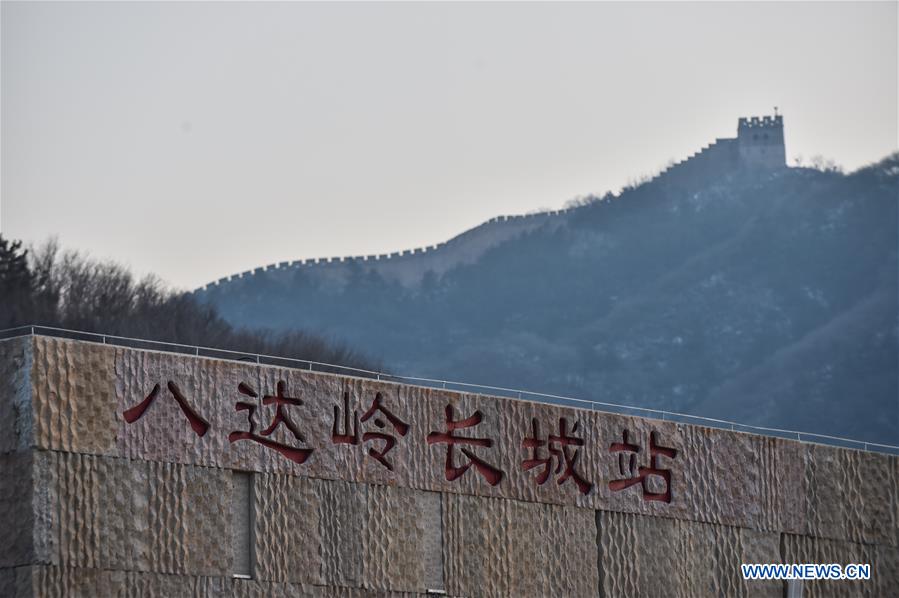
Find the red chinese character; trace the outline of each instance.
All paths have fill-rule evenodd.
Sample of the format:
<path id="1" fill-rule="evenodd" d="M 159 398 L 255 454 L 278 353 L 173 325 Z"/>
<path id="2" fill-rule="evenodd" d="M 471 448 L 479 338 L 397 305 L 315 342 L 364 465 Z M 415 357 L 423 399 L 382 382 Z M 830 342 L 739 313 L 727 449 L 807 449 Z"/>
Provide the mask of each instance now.
<path id="1" fill-rule="evenodd" d="M 360 441 L 358 431 L 359 420 L 357 411 L 353 411 L 354 424 L 352 434 L 350 434 L 349 423 L 349 391 L 345 391 L 343 396 L 344 408 L 344 434 L 338 434 L 338 428 L 339 414 L 340 408 L 336 404 L 333 408 L 334 414 L 334 421 L 332 427 L 332 443 L 337 444 L 345 444 L 358 445 Z"/>
<path id="2" fill-rule="evenodd" d="M 650 467 L 637 467 L 638 476 L 634 477 L 610 481 L 609 488 L 613 491 L 619 491 L 639 483 L 642 487 L 642 496 L 644 500 L 671 503 L 671 470 L 659 468 L 657 460 L 659 455 L 674 459 L 678 453 L 676 449 L 659 445 L 657 439 L 658 433 L 653 431 L 650 435 Z M 634 476 L 636 460 L 636 455 L 640 450 L 640 446 L 628 442 L 629 431 L 625 429 L 623 433 L 623 442 L 610 445 L 610 452 L 618 452 L 619 470 L 622 475 L 626 475 L 624 463 L 624 453 L 630 453 L 628 473 Z M 646 481 L 648 477 L 653 475 L 661 477 L 665 483 L 665 491 L 661 493 L 653 493 L 648 491 Z"/>
<path id="3" fill-rule="evenodd" d="M 178 386 L 172 381 L 168 381 L 167 387 L 172 397 L 177 403 L 189 422 L 192 429 L 198 436 L 203 437 L 209 428 L 209 423 L 203 418 L 188 404 L 186 399 Z M 124 411 L 123 414 L 125 421 L 130 425 L 142 417 L 144 413 L 155 400 L 161 389 L 160 384 L 157 383 L 147 397 L 138 404 Z"/>
<path id="4" fill-rule="evenodd" d="M 473 465 L 491 486 L 496 486 L 502 479 L 505 473 L 480 459 L 469 450 L 460 446 L 461 452 L 469 458 L 469 462 L 463 466 L 457 468 L 454 464 L 454 445 L 460 444 L 484 447 L 488 448 L 492 447 L 493 441 L 489 439 L 458 436 L 451 434 L 454 430 L 477 426 L 482 420 L 482 415 L 480 411 L 475 411 L 473 415 L 466 419 L 453 422 L 453 405 L 447 405 L 445 409 L 447 432 L 439 432 L 433 431 L 427 435 L 427 444 L 444 443 L 448 444 L 445 468 L 445 476 L 448 481 L 452 481 L 460 477 Z"/>
<path id="5" fill-rule="evenodd" d="M 337 444 L 347 444 L 356 445 L 360 444 L 359 433 L 359 422 L 365 423 L 374 416 L 377 411 L 381 412 L 400 436 L 405 436 L 408 431 L 409 426 L 388 410 L 382 404 L 382 394 L 378 392 L 369 408 L 360 420 L 357 411 L 353 409 L 353 424 L 352 433 L 350 433 L 349 402 L 349 392 L 345 390 L 343 398 L 344 406 L 344 434 L 338 434 L 338 425 L 340 410 L 338 406 L 334 405 L 334 422 L 332 428 L 332 443 Z M 371 440 L 380 440 L 385 442 L 380 451 L 372 447 L 368 449 L 368 454 L 379 462 L 389 470 L 393 472 L 393 465 L 386 459 L 386 455 L 396 444 L 396 438 L 390 434 L 379 432 L 364 432 L 362 436 L 362 442 L 367 442 Z M 383 429 L 386 424 L 382 419 L 376 417 L 372 423 L 379 428 Z"/>
<path id="6" fill-rule="evenodd" d="M 576 462 L 579 456 L 579 448 L 575 448 L 570 455 L 568 446 L 580 447 L 584 445 L 584 439 L 567 435 L 567 418 L 559 418 L 559 436 L 549 435 L 547 440 L 541 440 L 539 435 L 537 418 L 532 418 L 532 425 L 533 437 L 523 439 L 522 447 L 532 449 L 531 458 L 523 461 L 522 465 L 525 471 L 532 469 L 539 466 L 543 466 L 543 471 L 537 475 L 536 481 L 538 485 L 543 485 L 548 479 L 552 470 L 553 455 L 556 461 L 555 474 L 562 472 L 563 463 L 565 470 L 556 482 L 560 485 L 569 479 L 573 480 L 582 494 L 588 494 L 594 486 L 575 471 Z M 540 458 L 540 449 L 546 445 L 551 456 L 544 458 Z M 577 432 L 579 422 L 575 422 L 571 432 Z"/>
<path id="7" fill-rule="evenodd" d="M 232 431 L 228 437 L 230 443 L 240 440 L 251 440 L 278 452 L 288 459 L 299 464 L 304 463 L 312 453 L 314 449 L 293 447 L 264 437 L 271 435 L 282 423 L 291 432 L 295 439 L 301 442 L 305 441 L 299 430 L 286 413 L 286 406 L 299 406 L 303 404 L 302 400 L 284 396 L 286 385 L 283 381 L 279 381 L 276 386 L 277 392 L 276 396 L 268 395 L 263 396 L 263 405 L 276 405 L 276 412 L 269 427 L 262 431 L 259 435 L 255 434 L 255 423 L 253 418 L 257 405 L 241 401 L 236 402 L 236 411 L 248 410 L 249 431 Z M 258 394 L 246 384 L 240 382 L 238 389 L 240 393 L 258 399 Z"/>

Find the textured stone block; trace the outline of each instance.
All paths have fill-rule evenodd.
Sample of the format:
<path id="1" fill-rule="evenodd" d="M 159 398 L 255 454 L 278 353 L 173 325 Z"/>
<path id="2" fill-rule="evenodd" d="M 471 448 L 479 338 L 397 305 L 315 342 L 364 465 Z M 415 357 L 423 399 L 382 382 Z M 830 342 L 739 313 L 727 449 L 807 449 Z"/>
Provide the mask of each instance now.
<path id="1" fill-rule="evenodd" d="M 0 567 L 12 567 L 31 564 L 35 558 L 34 535 L 34 520 L 33 497 L 34 492 L 33 469 L 33 460 L 30 452 L 0 454 Z"/>
<path id="2" fill-rule="evenodd" d="M 75 342 L 39 336 L 33 339 L 33 394 L 34 442 L 37 448 L 99 454 L 116 454 L 117 415 L 115 393 L 114 348 L 94 343 Z"/>
<path id="3" fill-rule="evenodd" d="M 405 482 L 413 463 L 421 463 L 419 456 L 413 452 L 416 448 L 420 451 L 421 438 L 408 407 L 407 387 L 375 381 L 366 381 L 340 376 L 317 374 L 281 368 L 264 367 L 259 370 L 261 394 L 275 394 L 280 382 L 285 395 L 303 401 L 302 405 L 284 407 L 284 413 L 289 416 L 302 436 L 300 441 L 283 424 L 276 428 L 270 438 L 287 446 L 312 450 L 303 464 L 295 463 L 275 451 L 256 444 L 252 448 L 255 461 L 262 469 L 326 479 L 341 479 L 388 485 Z M 259 404 L 258 415 L 260 425 L 268 427 L 277 415 L 275 406 Z M 368 421 L 362 421 L 380 392 L 380 406 L 395 417 L 399 430 L 382 411 L 375 410 Z M 366 437 L 367 432 L 392 436 L 394 445 L 388 451 L 386 439 Z M 372 451 L 383 454 L 383 463 L 371 455 Z"/>
<path id="4" fill-rule="evenodd" d="M 452 595 L 504 596 L 508 594 L 509 582 L 506 561 L 503 556 L 507 546 L 505 532 L 510 524 L 507 501 L 496 499 L 488 499 L 465 495 L 443 494 L 444 566 L 446 589 Z"/>
<path id="5" fill-rule="evenodd" d="M 665 596 L 688 598 L 694 596 L 781 596 L 784 588 L 780 582 L 747 582 L 742 579 L 740 564 L 756 562 L 779 562 L 778 535 L 721 525 L 715 525 L 621 513 L 598 512 L 597 517 L 601 595 L 641 597 Z"/>
<path id="6" fill-rule="evenodd" d="M 280 474 L 255 474 L 253 478 L 255 557 L 256 561 L 255 576 L 262 580 L 282 582 L 304 582 L 314 584 L 323 584 L 321 551 L 322 541 L 320 534 L 320 507 L 321 499 L 314 480 Z"/>
<path id="7" fill-rule="evenodd" d="M 806 483 L 808 487 L 807 533 L 812 536 L 839 539 L 845 539 L 855 542 L 888 544 L 897 547 L 899 523 L 896 506 L 899 501 L 899 480 L 897 476 L 896 457 L 820 445 L 807 445 Z"/>
<path id="8" fill-rule="evenodd" d="M 716 499 L 708 494 L 716 491 L 721 493 L 720 488 L 711 489 L 708 485 L 727 481 L 713 478 L 713 472 L 722 458 L 715 451 L 715 439 L 709 439 L 705 429 L 699 430 L 671 423 L 630 417 L 603 414 L 597 416 L 598 441 L 603 454 L 600 460 L 600 482 L 598 489 L 598 508 L 617 511 L 650 514 L 670 517 L 691 518 L 701 511 L 703 520 L 717 520 L 720 515 L 715 509 Z M 626 489 L 614 490 L 609 486 L 612 481 L 637 477 L 638 467 L 654 467 L 649 446 L 654 434 L 658 445 L 678 451 L 673 459 L 659 454 L 655 461 L 655 468 L 670 471 L 670 482 L 667 487 L 671 495 L 671 503 L 644 499 L 644 486 L 639 483 Z M 645 490 L 649 493 L 662 493 L 667 488 L 659 474 L 647 477 Z M 637 445 L 639 453 L 611 451 L 612 443 L 625 443 L 625 431 L 627 431 L 627 443 Z"/>
<path id="9" fill-rule="evenodd" d="M 141 572 L 62 566 L 37 566 L 31 568 L 30 573 L 34 595 L 49 598 L 139 597 L 194 598 L 202 596 L 227 596 L 231 594 L 225 591 L 229 584 L 227 580 L 220 578 L 211 578 Z"/>
<path id="10" fill-rule="evenodd" d="M 419 589 L 445 590 L 443 558 L 442 499 L 442 494 L 430 492 L 416 492 L 414 496 L 417 508 L 415 513 L 418 519 L 415 524 L 415 531 L 420 534 L 418 550 L 422 568 L 422 577 L 419 583 Z"/>
<path id="11" fill-rule="evenodd" d="M 761 532 L 749 529 L 740 529 L 739 533 L 741 556 L 741 564 L 764 563 L 775 563 L 784 562 L 781 555 L 780 534 L 765 532 Z M 738 585 L 742 585 L 746 590 L 744 596 L 769 596 L 781 598 L 784 586 L 783 581 L 771 580 L 745 581 L 740 580 Z"/>
<path id="12" fill-rule="evenodd" d="M 896 589 L 899 588 L 899 548 L 881 545 L 875 547 L 875 559 L 872 565 L 872 574 L 876 595 L 882 596 L 886 596 L 892 593 L 896 593 Z"/>
<path id="13" fill-rule="evenodd" d="M 683 582 L 681 596 L 698 596 L 758 597 L 765 596 L 781 598 L 784 586 L 782 581 L 748 581 L 743 579 L 740 565 L 746 563 L 776 563 L 780 561 L 779 534 L 721 525 L 702 524 L 678 520 L 674 525 L 680 537 L 681 578 Z"/>
<path id="14" fill-rule="evenodd" d="M 803 597 L 813 598 L 826 597 L 872 597 L 894 596 L 899 585 L 899 551 L 893 547 L 874 546 L 807 536 L 784 534 L 782 540 L 783 561 L 789 563 L 814 563 L 829 564 L 834 563 L 842 565 L 867 563 L 871 565 L 871 579 L 862 581 L 832 580 L 803 581 Z"/>
<path id="15" fill-rule="evenodd" d="M 150 497 L 149 503 L 152 570 L 180 574 L 203 575 L 229 575 L 232 569 L 232 557 L 229 546 L 232 535 L 230 513 L 223 498 L 231 495 L 231 473 L 220 469 L 151 462 L 149 467 Z"/>
<path id="16" fill-rule="evenodd" d="M 97 569 L 49 566 L 32 567 L 32 585 L 34 589 L 35 596 L 48 597 L 85 598 L 97 596 L 125 596 L 129 589 L 138 595 L 145 594 L 148 584 L 131 584 L 130 589 L 127 582 L 129 577 L 133 579 L 138 576 L 121 571 L 112 571 Z M 174 593 L 169 595 L 177 597 L 185 594 Z M 170 587 L 164 589 L 175 589 Z"/>
<path id="17" fill-rule="evenodd" d="M 227 540 L 230 536 L 230 512 L 225 508 L 225 498 L 230 496 L 230 475 L 227 471 L 171 464 L 135 461 L 90 455 L 49 452 L 38 452 L 36 456 L 35 511 L 37 515 L 34 537 L 44 539 L 36 548 L 38 562 L 74 567 L 101 567 L 204 575 L 231 574 L 231 552 Z"/>
<path id="18" fill-rule="evenodd" d="M 232 483 L 232 493 L 230 499 L 231 530 L 232 570 L 233 574 L 253 577 L 255 552 L 254 542 L 255 534 L 253 527 L 256 519 L 254 499 L 254 474 L 249 472 L 232 471 L 231 479 Z"/>
<path id="19" fill-rule="evenodd" d="M 143 598 L 279 598 L 410 598 L 419 594 L 367 590 L 359 588 L 332 587 L 216 577 L 175 575 L 147 572 L 130 572 L 89 568 L 61 567 L 44 565 L 0 570 L 0 595 L 12 598 L 94 598 L 98 597 Z"/>
<path id="20" fill-rule="evenodd" d="M 445 493 L 443 497 L 444 565 L 447 591 L 452 595 L 509 596 L 594 595 L 598 586 L 596 562 L 595 527 L 593 511 L 571 507 L 563 507 Z"/>
<path id="21" fill-rule="evenodd" d="M 602 492 L 601 488 L 607 481 L 602 478 L 603 464 L 608 446 L 613 440 L 604 437 L 599 415 L 591 412 L 567 409 L 532 402 L 492 399 L 500 407 L 496 411 L 500 424 L 495 436 L 499 445 L 500 465 L 507 475 L 503 482 L 503 496 L 523 500 L 557 504 L 567 504 L 590 508 L 598 506 Z M 568 437 L 572 445 L 554 444 L 552 454 L 548 441 L 550 435 Z M 539 446 L 524 447 L 527 438 L 530 445 L 538 442 Z M 528 470 L 524 464 L 529 461 L 535 462 Z M 573 473 L 566 475 L 569 464 Z M 557 453 L 564 449 L 565 455 Z"/>
<path id="22" fill-rule="evenodd" d="M 36 529 L 36 536 L 43 539 L 36 562 L 87 567 L 104 566 L 131 569 L 148 569 L 150 565 L 148 492 L 148 464 L 95 456 L 41 451 L 36 454 L 35 475 L 37 479 L 35 508 L 39 517 Z"/>
<path id="23" fill-rule="evenodd" d="M 425 591 L 430 588 L 442 589 L 442 550 L 440 498 L 439 494 L 399 488 L 303 478 L 281 474 L 255 474 L 254 479 L 256 576 L 261 580 L 277 582 L 299 582 L 316 585 L 363 587 L 379 591 Z"/>
<path id="24" fill-rule="evenodd" d="M 499 552 L 493 556 L 507 559 L 509 578 L 509 594 L 516 596 L 594 596 L 598 587 L 598 572 L 596 564 L 595 524 L 594 510 L 515 501 L 507 501 L 509 522 L 505 547 L 497 546 Z"/>
<path id="25" fill-rule="evenodd" d="M 360 538 L 363 549 L 363 586 L 370 589 L 416 592 L 443 588 L 442 572 L 436 569 L 442 562 L 440 551 L 442 541 L 440 499 L 439 494 L 392 487 L 372 485 L 368 487 L 364 532 Z"/>
<path id="26" fill-rule="evenodd" d="M 634 597 L 660 595 L 679 596 L 684 581 L 682 577 L 680 536 L 676 532 L 676 520 L 657 519 L 658 525 L 648 530 L 643 517 L 633 514 L 598 512 L 597 517 L 601 595 Z"/>
<path id="27" fill-rule="evenodd" d="M 763 517 L 759 529 L 782 531 L 792 533 L 802 533 L 807 529 L 808 501 L 808 487 L 806 475 L 807 445 L 778 438 L 762 438 L 759 456 L 759 465 L 764 476 L 763 482 L 758 489 L 762 503 Z"/>
<path id="28" fill-rule="evenodd" d="M 115 393 L 117 400 L 115 411 L 119 454 L 125 457 L 259 471 L 265 470 L 261 465 L 259 445 L 245 442 L 229 443 L 228 436 L 231 431 L 247 429 L 247 411 L 239 412 L 234 408 L 237 401 L 260 402 L 238 392 L 241 383 L 259 392 L 259 368 L 244 364 L 156 352 L 117 348 L 115 358 Z M 176 392 L 207 427 L 195 430 L 176 398 Z M 125 419 L 123 413 L 153 396 L 146 409 L 129 424 Z M 256 413 L 257 433 L 266 426 Z"/>
<path id="29" fill-rule="evenodd" d="M 323 560 L 322 573 L 325 585 L 336 586 L 361 587 L 363 576 L 362 556 L 363 552 L 362 541 L 365 522 L 366 496 L 366 486 L 340 481 L 315 481 L 318 502 L 321 544 L 321 555 Z"/>
<path id="30" fill-rule="evenodd" d="M 679 426 L 678 431 L 684 436 L 684 487 L 681 491 L 687 503 L 686 518 L 698 521 L 755 527 L 761 524 L 764 504 L 759 500 L 765 495 L 766 472 L 762 470 L 761 456 L 764 438 L 755 435 L 736 433 L 691 426 Z"/>

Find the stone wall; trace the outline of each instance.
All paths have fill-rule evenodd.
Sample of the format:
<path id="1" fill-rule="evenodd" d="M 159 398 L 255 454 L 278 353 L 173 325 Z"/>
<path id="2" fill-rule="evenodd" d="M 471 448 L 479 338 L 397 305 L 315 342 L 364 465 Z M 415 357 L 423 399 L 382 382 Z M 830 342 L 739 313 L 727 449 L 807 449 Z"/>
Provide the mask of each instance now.
<path id="1" fill-rule="evenodd" d="M 896 457 L 653 420 L 304 371 L 39 337 L 0 341 L 0 596 L 232 596 L 412 596 L 438 590 L 456 596 L 784 596 L 782 582 L 746 582 L 740 574 L 740 563 L 788 562 L 871 563 L 872 580 L 805 583 L 803 596 L 888 596 L 899 584 L 899 461 Z"/>
<path id="2" fill-rule="evenodd" d="M 660 181 L 667 185 L 690 189 L 701 188 L 710 181 L 723 177 L 735 171 L 740 165 L 740 156 L 736 139 L 720 138 L 714 142 L 680 161 L 674 163 L 660 172 L 656 180 Z"/>
<path id="3" fill-rule="evenodd" d="M 284 284 L 302 275 L 317 282 L 341 286 L 357 271 L 375 273 L 387 280 L 409 287 L 416 287 L 428 272 L 439 276 L 458 266 L 474 263 L 489 250 L 510 239 L 520 236 L 543 226 L 558 227 L 565 223 L 569 208 L 519 215 L 510 215 L 494 217 L 443 242 L 430 246 L 382 254 L 308 259 L 276 263 L 221 278 L 193 291 L 200 298 L 214 297 L 223 289 L 279 281 Z"/>

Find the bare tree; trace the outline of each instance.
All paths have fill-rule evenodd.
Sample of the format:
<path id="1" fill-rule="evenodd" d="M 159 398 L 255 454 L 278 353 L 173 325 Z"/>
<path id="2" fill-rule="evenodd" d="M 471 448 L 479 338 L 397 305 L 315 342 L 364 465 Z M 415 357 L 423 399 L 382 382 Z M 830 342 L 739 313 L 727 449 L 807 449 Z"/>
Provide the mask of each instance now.
<path id="1" fill-rule="evenodd" d="M 30 324 L 59 327 L 91 332 L 273 355 L 369 369 L 381 369 L 380 364 L 341 343 L 303 331 L 291 330 L 282 332 L 233 328 L 213 307 L 199 301 L 191 294 L 171 291 L 157 276 L 149 275 L 137 281 L 128 269 L 115 262 L 94 260 L 75 251 L 61 251 L 55 238 L 30 251 L 22 250 L 20 242 L 10 242 L 0 237 L 0 325 L 4 328 Z"/>

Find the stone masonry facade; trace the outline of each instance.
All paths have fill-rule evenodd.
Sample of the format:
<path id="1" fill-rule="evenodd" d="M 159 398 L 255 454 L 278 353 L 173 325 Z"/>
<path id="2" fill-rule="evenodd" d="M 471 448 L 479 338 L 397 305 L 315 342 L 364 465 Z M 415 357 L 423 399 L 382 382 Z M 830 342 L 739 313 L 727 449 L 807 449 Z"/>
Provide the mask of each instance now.
<path id="1" fill-rule="evenodd" d="M 740 563 L 870 563 L 871 580 L 805 582 L 803 596 L 891 596 L 899 586 L 899 457 L 668 422 L 323 373 L 37 336 L 0 341 L 0 596 L 470 596 L 596 596 L 607 597 L 786 596 L 787 587 L 780 581 L 743 581 Z"/>

